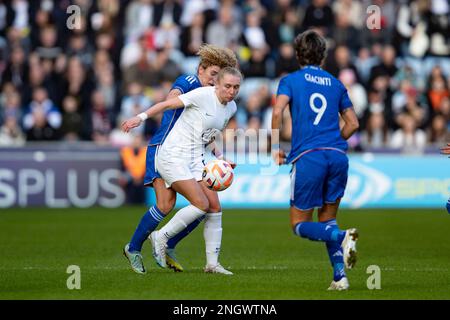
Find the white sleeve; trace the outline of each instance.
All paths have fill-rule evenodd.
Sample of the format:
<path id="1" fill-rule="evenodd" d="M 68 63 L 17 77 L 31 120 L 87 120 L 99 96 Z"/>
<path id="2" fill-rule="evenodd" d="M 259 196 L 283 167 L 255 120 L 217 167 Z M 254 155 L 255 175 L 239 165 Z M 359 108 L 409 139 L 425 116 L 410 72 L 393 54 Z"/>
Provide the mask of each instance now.
<path id="1" fill-rule="evenodd" d="M 235 101 L 233 101 L 233 105 L 231 117 L 233 117 L 237 111 L 237 105 Z"/>
<path id="2" fill-rule="evenodd" d="M 183 103 L 185 107 L 195 106 L 199 107 L 202 100 L 205 100 L 206 95 L 205 94 L 204 88 L 198 88 L 183 94 L 179 95 L 178 97 Z"/>

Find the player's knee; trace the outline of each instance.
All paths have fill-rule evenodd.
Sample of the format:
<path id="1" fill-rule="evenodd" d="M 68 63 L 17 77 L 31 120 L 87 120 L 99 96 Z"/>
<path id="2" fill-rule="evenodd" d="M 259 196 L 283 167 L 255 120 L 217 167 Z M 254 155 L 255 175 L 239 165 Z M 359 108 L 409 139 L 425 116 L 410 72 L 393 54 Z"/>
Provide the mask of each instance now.
<path id="1" fill-rule="evenodd" d="M 205 212 L 210 212 L 209 209 L 209 202 L 207 198 L 206 197 L 202 198 L 194 199 L 195 200 L 191 202 L 192 205 Z"/>
<path id="2" fill-rule="evenodd" d="M 222 211 L 221 206 L 219 201 L 209 201 L 209 205 L 208 212 L 213 213 L 217 213 Z"/>

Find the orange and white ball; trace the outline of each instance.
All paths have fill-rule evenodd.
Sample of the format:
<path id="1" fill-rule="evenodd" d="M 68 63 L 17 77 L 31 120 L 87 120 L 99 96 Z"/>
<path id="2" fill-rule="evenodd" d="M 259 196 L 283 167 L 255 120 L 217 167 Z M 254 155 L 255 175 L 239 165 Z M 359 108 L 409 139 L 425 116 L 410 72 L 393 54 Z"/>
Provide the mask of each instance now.
<path id="1" fill-rule="evenodd" d="M 226 189 L 231 185 L 233 181 L 234 175 L 233 169 L 229 163 L 223 160 L 216 159 L 211 161 L 207 163 L 203 170 L 202 178 L 207 187 L 212 190 L 217 191 L 222 191 Z"/>

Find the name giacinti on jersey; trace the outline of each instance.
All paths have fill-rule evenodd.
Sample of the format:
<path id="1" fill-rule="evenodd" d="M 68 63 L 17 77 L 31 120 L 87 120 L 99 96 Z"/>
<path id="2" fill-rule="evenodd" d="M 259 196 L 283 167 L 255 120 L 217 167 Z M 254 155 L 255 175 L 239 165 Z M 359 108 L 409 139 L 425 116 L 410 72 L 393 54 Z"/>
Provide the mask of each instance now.
<path id="1" fill-rule="evenodd" d="M 308 73 L 305 73 L 305 77 L 306 81 L 321 85 L 327 86 L 331 86 L 331 79 L 327 77 L 321 77 L 312 75 Z"/>

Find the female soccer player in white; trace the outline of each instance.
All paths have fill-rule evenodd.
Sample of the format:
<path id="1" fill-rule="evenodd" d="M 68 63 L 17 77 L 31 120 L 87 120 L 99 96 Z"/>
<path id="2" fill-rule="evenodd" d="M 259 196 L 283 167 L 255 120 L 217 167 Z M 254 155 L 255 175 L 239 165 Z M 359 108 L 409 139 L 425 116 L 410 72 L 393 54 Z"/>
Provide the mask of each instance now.
<path id="1" fill-rule="evenodd" d="M 125 245 L 123 251 L 129 262 L 132 270 L 140 274 L 146 273 L 141 252 L 143 243 L 153 231 L 157 229 L 159 224 L 174 208 L 176 200 L 176 193 L 172 188 L 166 189 L 164 181 L 156 171 L 155 167 L 156 151 L 163 142 L 183 111 L 183 109 L 171 109 L 164 111 L 159 129 L 151 139 L 147 148 L 146 165 L 146 171 L 144 181 L 144 186 L 153 187 L 156 197 L 156 203 L 147 210 L 140 220 L 129 243 Z M 166 99 L 169 99 L 203 86 L 214 86 L 220 69 L 228 66 L 236 67 L 237 59 L 232 50 L 215 46 L 210 44 L 203 44 L 198 51 L 199 63 L 196 74 L 184 74 L 176 79 Z M 175 256 L 175 246 L 206 218 L 204 227 L 209 229 L 210 219 L 220 219 L 220 203 L 210 205 L 210 212 L 217 215 L 208 214 L 201 218 L 194 221 L 167 243 L 166 256 L 166 265 L 177 272 L 183 271 L 183 267 L 177 260 Z M 218 150 L 211 145 L 211 150 Z M 217 158 L 221 154 L 214 153 Z"/>
<path id="2" fill-rule="evenodd" d="M 196 219 L 206 214 L 209 210 L 210 205 L 219 203 L 218 194 L 206 188 L 202 181 L 202 173 L 204 165 L 205 144 L 209 143 L 216 134 L 224 129 L 237 108 L 234 99 L 239 92 L 242 75 L 236 68 L 226 67 L 219 72 L 216 87 L 202 87 L 176 97 L 157 104 L 137 116 L 127 120 L 122 125 L 122 130 L 126 132 L 138 126 L 148 118 L 169 109 L 185 108 L 180 117 L 157 152 L 156 161 L 156 168 L 158 172 L 165 181 L 167 188 L 171 188 L 185 197 L 192 204 L 183 208 L 162 228 L 158 231 L 153 232 L 150 236 L 153 248 L 153 254 L 158 264 L 162 267 L 166 267 L 165 251 L 168 240 L 173 237 Z M 207 264 L 204 271 L 214 273 L 233 274 L 218 263 L 222 233 L 221 220 L 221 213 L 211 219 L 210 227 L 205 229 L 204 234 L 206 246 Z"/>

